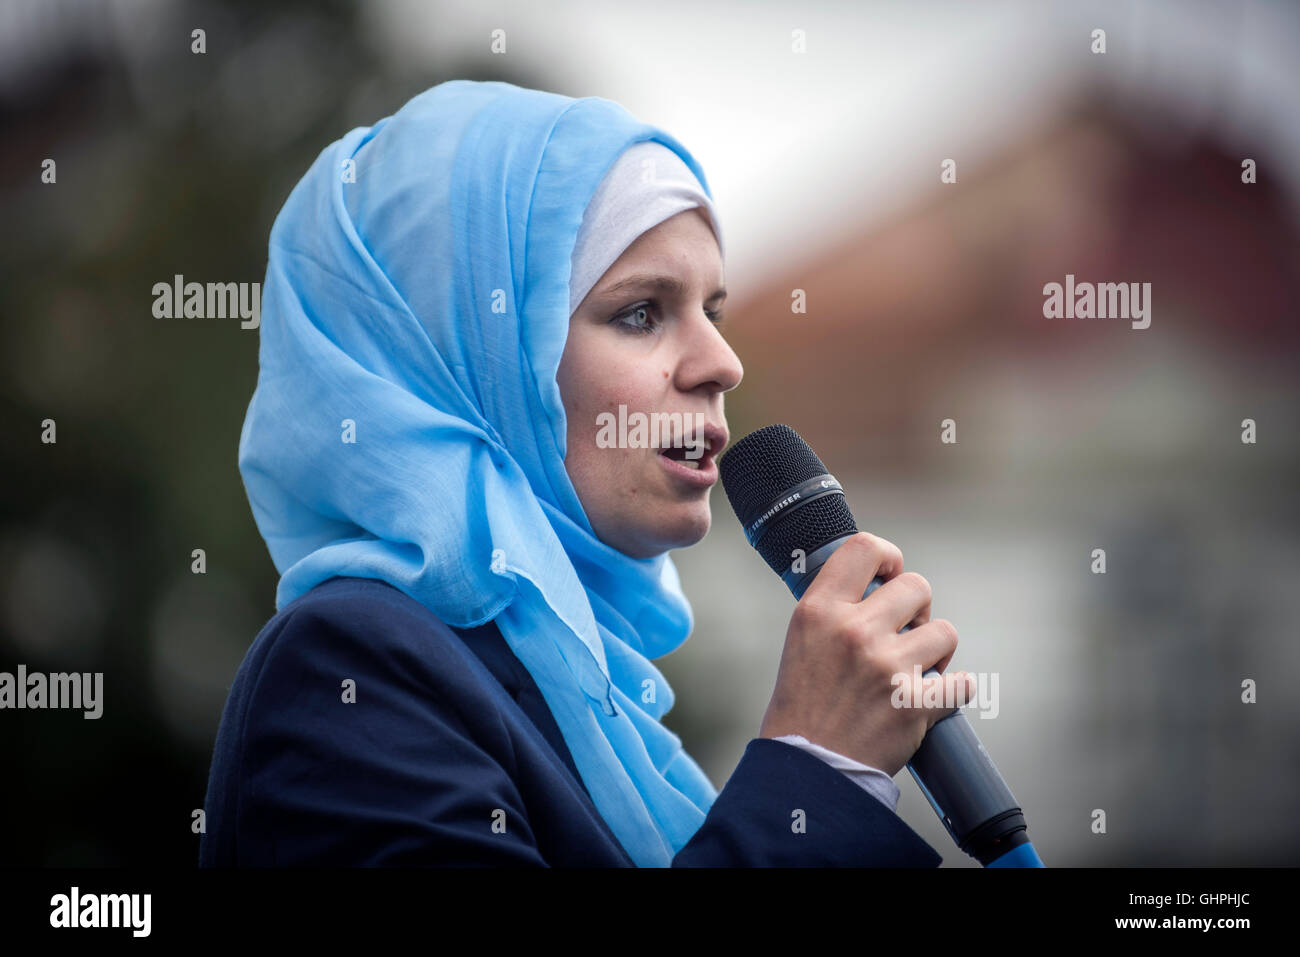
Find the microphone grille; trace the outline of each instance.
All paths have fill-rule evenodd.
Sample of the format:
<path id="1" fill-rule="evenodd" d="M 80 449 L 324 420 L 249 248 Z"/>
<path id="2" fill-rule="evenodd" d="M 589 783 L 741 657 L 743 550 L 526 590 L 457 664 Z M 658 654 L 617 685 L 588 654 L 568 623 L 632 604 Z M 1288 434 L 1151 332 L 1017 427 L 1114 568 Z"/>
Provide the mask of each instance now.
<path id="1" fill-rule="evenodd" d="M 732 445 L 719 459 L 720 477 L 730 504 L 742 526 L 746 526 L 778 502 L 783 494 L 804 482 L 830 471 L 796 431 L 785 424 L 774 424 L 752 432 Z M 807 555 L 835 539 L 859 531 L 843 495 L 835 494 L 819 498 L 774 519 L 755 547 L 773 571 L 781 575 L 790 568 L 793 550 L 800 549 Z"/>

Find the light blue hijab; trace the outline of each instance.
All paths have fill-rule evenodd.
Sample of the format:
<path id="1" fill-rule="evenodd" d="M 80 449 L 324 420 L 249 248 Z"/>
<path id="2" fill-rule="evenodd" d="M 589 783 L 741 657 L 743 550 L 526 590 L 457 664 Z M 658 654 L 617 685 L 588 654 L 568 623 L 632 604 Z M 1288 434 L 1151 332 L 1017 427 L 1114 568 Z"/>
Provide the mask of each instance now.
<path id="1" fill-rule="evenodd" d="M 369 128 L 356 128 L 325 148 L 288 198 L 272 228 L 261 315 L 260 375 L 241 434 L 238 463 L 257 524 L 281 577 L 276 598 L 277 610 L 334 575 L 383 579 L 421 603 L 452 627 L 469 628 L 491 620 L 539 685 L 595 804 L 632 859 L 640 866 L 665 866 L 698 829 L 717 791 L 661 720 L 674 703 L 673 692 L 651 661 L 678 648 L 693 630 L 693 614 L 669 554 L 637 560 L 597 540 L 565 468 L 566 418 L 555 376 L 568 331 L 570 258 L 585 208 L 605 173 L 626 147 L 652 139 L 678 153 L 712 199 L 701 167 L 678 141 L 602 97 L 576 99 L 503 83 L 460 80 L 434 86 Z"/>

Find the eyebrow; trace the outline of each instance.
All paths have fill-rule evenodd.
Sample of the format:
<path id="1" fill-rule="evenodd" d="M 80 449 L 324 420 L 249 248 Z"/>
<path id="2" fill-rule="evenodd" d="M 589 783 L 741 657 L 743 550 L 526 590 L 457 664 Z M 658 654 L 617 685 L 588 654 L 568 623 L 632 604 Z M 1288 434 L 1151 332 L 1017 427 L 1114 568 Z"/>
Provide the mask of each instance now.
<path id="1" fill-rule="evenodd" d="M 611 295 L 632 288 L 650 288 L 670 292 L 680 296 L 684 295 L 685 287 L 681 280 L 673 276 L 652 274 L 638 274 L 626 278 L 610 285 L 599 292 L 603 295 Z M 719 287 L 704 301 L 708 302 L 725 299 L 727 295 L 726 287 Z"/>

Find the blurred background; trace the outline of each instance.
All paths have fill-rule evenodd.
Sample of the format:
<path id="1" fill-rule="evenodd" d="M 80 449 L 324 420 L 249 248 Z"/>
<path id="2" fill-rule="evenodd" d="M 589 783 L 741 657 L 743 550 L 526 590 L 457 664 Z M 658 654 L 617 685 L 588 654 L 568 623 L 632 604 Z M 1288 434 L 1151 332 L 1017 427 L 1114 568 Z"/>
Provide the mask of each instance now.
<path id="1" fill-rule="evenodd" d="M 194 865 L 211 748 L 230 683 L 252 639 L 273 612 L 277 575 L 254 524 L 235 462 L 239 432 L 257 377 L 257 333 L 234 322 L 154 319 L 152 285 L 173 277 L 261 283 L 270 225 L 289 191 L 325 145 L 448 78 L 497 79 L 574 96 L 605 96 L 678 137 L 704 165 L 727 234 L 728 335 L 747 372 L 727 403 L 732 438 L 776 421 L 796 428 L 844 484 L 860 527 L 894 541 L 934 589 L 933 614 L 955 622 L 962 638 L 953 667 L 998 675 L 998 716 L 970 721 L 1024 807 L 1036 846 L 1049 865 L 1296 865 L 1300 859 L 1300 699 L 1293 692 L 1300 664 L 1289 605 L 1300 573 L 1297 345 L 1300 249 L 1300 7 L 1277 3 L 659 3 L 213 2 L 0 1 L 0 414 L 7 438 L 0 445 L 0 671 L 104 671 L 104 717 L 87 722 L 78 711 L 0 711 L 0 865 Z M 666 721 L 720 788 L 760 727 L 794 600 L 746 543 L 719 484 L 710 535 L 674 556 L 697 615 L 693 638 L 660 663 L 678 698 Z M 1151 324 L 1043 318 L 1044 284 L 1078 282 L 1151 282 Z M 898 812 L 954 866 L 969 866 L 904 770 Z M 192 549 L 206 549 L 207 574 L 191 573 Z M 57 445 L 39 441 L 45 418 L 57 421 Z M 193 29 L 206 30 L 206 54 L 191 53 Z M 44 159 L 57 160 L 57 183 L 41 182 Z M 1258 703 L 1242 704 L 1243 680 L 1256 681 Z M 505 30 L 506 52 L 491 53 L 492 31 Z M 956 443 L 941 442 L 943 420 L 955 421 Z M 1242 442 L 1243 419 L 1255 420 L 1256 442 Z"/>

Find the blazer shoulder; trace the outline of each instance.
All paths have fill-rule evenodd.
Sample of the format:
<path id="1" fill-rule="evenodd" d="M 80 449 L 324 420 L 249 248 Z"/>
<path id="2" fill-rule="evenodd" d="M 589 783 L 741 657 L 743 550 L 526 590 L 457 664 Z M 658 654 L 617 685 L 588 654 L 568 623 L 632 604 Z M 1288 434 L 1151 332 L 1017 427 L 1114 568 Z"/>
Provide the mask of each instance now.
<path id="1" fill-rule="evenodd" d="M 323 582 L 285 606 L 268 622 L 264 630 L 277 631 L 276 626 L 294 619 L 343 624 L 367 630 L 396 625 L 417 624 L 454 636 L 454 631 L 425 606 L 399 589 L 382 580 L 352 577 L 336 577 Z"/>
<path id="2" fill-rule="evenodd" d="M 452 628 L 386 582 L 347 578 L 329 580 L 283 608 L 259 633 L 236 675 L 217 736 L 205 804 L 208 828 L 200 845 L 200 866 L 285 864 L 484 860 L 534 864 L 543 860 L 527 826 L 528 814 L 508 697 Z M 506 809 L 513 839 L 503 842 L 486 827 L 494 808 Z"/>
<path id="3" fill-rule="evenodd" d="M 501 704 L 499 684 L 477 658 L 462 636 L 420 603 L 384 581 L 348 577 L 329 579 L 284 607 L 259 631 L 236 675 L 227 707 L 241 728 L 253 712 L 294 700 L 308 688 L 333 687 L 336 700 L 349 693 L 356 702 L 380 693 L 391 700 L 408 701 L 411 709 L 438 709 L 464 733 L 486 721 L 492 727 Z"/>
<path id="4" fill-rule="evenodd" d="M 252 696 L 264 700 L 278 696 L 286 680 L 295 681 L 299 675 L 326 677 L 345 675 L 367 678 L 369 687 L 416 700 L 420 706 L 441 708 L 465 730 L 497 739 L 511 730 L 521 734 L 516 707 L 578 781 L 582 778 L 542 691 L 509 646 L 494 621 L 463 629 L 448 625 L 424 605 L 388 583 L 377 579 L 338 577 L 326 581 L 284 607 L 261 631 L 246 657 L 232 695 L 235 708 Z M 257 692 L 264 681 L 273 687 Z"/>
<path id="5" fill-rule="evenodd" d="M 432 665 L 450 654 L 453 660 L 464 660 L 465 648 L 459 634 L 425 606 L 388 583 L 375 579 L 340 577 L 327 580 L 285 606 L 268 621 L 252 644 L 248 657 L 254 665 L 260 665 L 267 656 L 291 654 L 301 651 L 325 656 L 360 645 L 377 665 L 392 664 L 381 656 L 409 651 Z"/>

